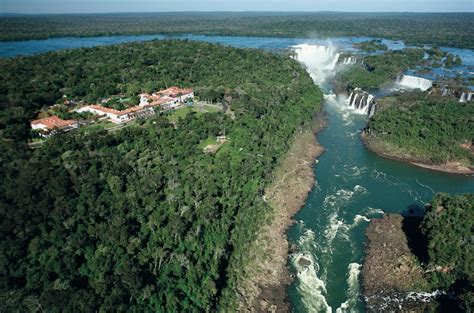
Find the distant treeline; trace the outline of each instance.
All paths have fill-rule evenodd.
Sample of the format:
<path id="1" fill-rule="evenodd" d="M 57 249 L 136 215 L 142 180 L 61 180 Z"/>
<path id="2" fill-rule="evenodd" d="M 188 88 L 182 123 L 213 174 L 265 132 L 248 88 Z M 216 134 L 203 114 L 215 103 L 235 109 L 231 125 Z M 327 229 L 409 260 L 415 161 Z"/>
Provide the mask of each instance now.
<path id="1" fill-rule="evenodd" d="M 35 15 L 5 15 L 0 20 L 0 41 L 26 40 L 70 36 L 101 36 L 151 34 L 191 34 L 290 37 L 317 37 L 362 36 L 380 37 L 406 41 L 411 44 L 428 44 L 468 48 L 474 48 L 474 13 L 468 13 L 227 13 L 137 13 L 115 14 Z"/>

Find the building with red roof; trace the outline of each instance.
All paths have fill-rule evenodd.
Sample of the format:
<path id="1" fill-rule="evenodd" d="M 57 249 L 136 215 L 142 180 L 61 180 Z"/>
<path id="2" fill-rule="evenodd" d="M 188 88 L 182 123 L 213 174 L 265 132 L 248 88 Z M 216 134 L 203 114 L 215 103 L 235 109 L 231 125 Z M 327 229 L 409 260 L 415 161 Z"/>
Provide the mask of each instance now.
<path id="1" fill-rule="evenodd" d="M 140 106 L 148 106 L 146 105 L 160 106 L 161 110 L 175 109 L 182 106 L 182 104 L 186 102 L 190 99 L 194 99 L 194 94 L 193 89 L 189 88 L 181 88 L 175 86 L 167 88 L 166 90 L 161 90 L 150 95 L 148 94 L 140 94 Z"/>
<path id="2" fill-rule="evenodd" d="M 107 108 L 97 105 L 89 105 L 83 107 L 76 110 L 77 113 L 88 112 L 100 116 L 104 116 L 110 119 L 114 123 L 120 124 L 128 122 L 138 117 L 143 117 L 148 116 L 154 114 L 154 109 L 150 106 L 143 107 L 139 106 L 135 106 L 124 110 L 118 110 Z"/>
<path id="3" fill-rule="evenodd" d="M 72 120 L 63 120 L 56 116 L 51 116 L 49 117 L 48 117 L 32 121 L 31 122 L 31 127 L 33 130 L 37 130 L 48 131 L 60 129 L 69 129 L 76 128 L 78 127 L 78 123 L 76 121 Z"/>

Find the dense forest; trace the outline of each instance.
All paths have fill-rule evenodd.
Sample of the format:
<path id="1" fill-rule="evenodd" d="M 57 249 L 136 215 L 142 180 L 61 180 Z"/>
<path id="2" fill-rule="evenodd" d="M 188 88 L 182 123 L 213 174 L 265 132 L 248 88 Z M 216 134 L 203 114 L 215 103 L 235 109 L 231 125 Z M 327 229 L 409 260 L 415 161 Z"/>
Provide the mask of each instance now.
<path id="1" fill-rule="evenodd" d="M 474 13 L 468 13 L 323 13 L 264 13 L 260 12 L 250 13 L 231 13 L 217 12 L 213 13 L 151 13 L 48 15 L 5 15 L 0 18 L 0 40 L 5 41 L 17 40 L 40 39 L 53 37 L 130 35 L 145 34 L 196 34 L 283 37 L 310 37 L 365 36 L 403 40 L 411 44 L 429 44 L 474 49 Z"/>
<path id="2" fill-rule="evenodd" d="M 474 155 L 469 149 L 474 139 L 474 105 L 467 103 L 460 103 L 456 100 L 434 96 L 429 96 L 426 92 L 414 91 L 386 97 L 379 101 L 379 108 L 374 116 L 368 121 L 367 132 L 370 136 L 368 140 L 382 142 L 384 148 L 396 151 L 388 151 L 392 154 L 408 157 L 416 160 L 436 164 L 441 164 L 451 161 L 458 161 L 467 166 L 474 167 Z"/>
<path id="3" fill-rule="evenodd" d="M 271 214 L 271 209 L 262 199 L 264 188 L 272 180 L 272 173 L 296 132 L 309 126 L 322 101 L 322 95 L 304 69 L 294 60 L 257 50 L 232 48 L 197 42 L 156 41 L 58 52 L 35 56 L 0 60 L 0 221 L 0 312 L 33 311 L 64 312 L 148 311 L 163 312 L 233 311 L 240 295 L 237 291 L 240 282 L 247 278 L 240 270 L 246 261 L 248 244 Z M 226 102 L 235 114 L 235 120 L 222 113 L 189 114 L 172 126 L 165 116 L 157 116 L 112 133 L 102 130 L 74 131 L 52 137 L 38 149 L 28 149 L 26 143 L 30 136 L 29 121 L 37 111 L 60 100 L 63 95 L 88 102 L 119 93 L 131 95 L 171 85 L 194 88 L 198 97 Z M 228 137 L 228 142 L 215 154 L 204 154 L 199 144 L 222 133 Z"/>
<path id="4" fill-rule="evenodd" d="M 469 312 L 474 306 L 474 244 L 473 240 L 474 230 L 474 194 L 451 196 L 444 194 L 437 194 L 433 199 L 427 209 L 425 216 L 421 225 L 421 229 L 426 238 L 428 255 L 429 259 L 426 265 L 428 280 L 433 289 L 449 290 L 455 295 L 454 299 L 459 307 L 459 312 Z"/>

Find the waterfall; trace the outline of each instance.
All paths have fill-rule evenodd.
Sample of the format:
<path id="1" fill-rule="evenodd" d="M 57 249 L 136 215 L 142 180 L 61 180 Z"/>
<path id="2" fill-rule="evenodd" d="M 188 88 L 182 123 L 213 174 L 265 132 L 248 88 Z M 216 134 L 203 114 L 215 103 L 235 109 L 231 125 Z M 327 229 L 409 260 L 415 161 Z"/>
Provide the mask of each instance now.
<path id="1" fill-rule="evenodd" d="M 370 118 L 374 115 L 376 107 L 376 106 L 377 105 L 374 104 L 370 105 L 368 116 Z"/>
<path id="2" fill-rule="evenodd" d="M 316 83 L 321 84 L 325 82 L 327 77 L 334 75 L 334 70 L 339 59 L 340 54 L 336 50 L 336 49 L 330 46 L 326 46 L 303 44 L 293 46 L 295 53 L 295 59 L 300 62 L 306 65 L 308 71 L 311 75 L 313 79 Z"/>
<path id="3" fill-rule="evenodd" d="M 370 117 L 374 115 L 376 103 L 375 105 L 374 100 L 375 99 L 374 95 L 368 93 L 364 91 L 359 88 L 354 88 L 351 92 L 349 96 L 345 102 L 355 113 L 364 115 L 368 115 Z"/>
<path id="4" fill-rule="evenodd" d="M 403 75 L 397 79 L 397 83 L 402 86 L 407 87 L 413 89 L 417 88 L 422 90 L 423 91 L 424 91 L 432 87 L 432 81 L 424 78 L 413 76 L 407 75 Z"/>
<path id="5" fill-rule="evenodd" d="M 357 61 L 356 57 L 352 56 L 348 57 L 345 57 L 343 60 L 343 65 L 351 65 L 356 63 Z"/>
<path id="6" fill-rule="evenodd" d="M 353 101 L 350 106 L 355 109 L 356 102 L 359 95 L 357 94 L 356 94 L 353 100 Z"/>
<path id="7" fill-rule="evenodd" d="M 350 105 L 354 94 L 354 92 L 351 92 L 349 96 L 346 100 L 346 104 Z"/>
<path id="8" fill-rule="evenodd" d="M 459 102 L 464 103 L 464 102 L 468 102 L 472 101 L 472 96 L 473 92 L 462 92 L 462 95 L 460 97 Z"/>
<path id="9" fill-rule="evenodd" d="M 367 103 L 370 104 L 374 98 L 374 96 L 370 94 L 369 94 Z"/>

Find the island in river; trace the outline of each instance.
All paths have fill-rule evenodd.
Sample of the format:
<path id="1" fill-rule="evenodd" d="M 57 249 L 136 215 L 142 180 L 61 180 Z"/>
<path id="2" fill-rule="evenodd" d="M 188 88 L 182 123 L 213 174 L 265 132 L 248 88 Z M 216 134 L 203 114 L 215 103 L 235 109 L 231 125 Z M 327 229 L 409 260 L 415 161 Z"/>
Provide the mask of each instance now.
<path id="1" fill-rule="evenodd" d="M 357 111 L 368 115 L 369 119 L 361 138 L 368 148 L 381 156 L 410 163 L 421 167 L 450 173 L 470 175 L 474 174 L 474 148 L 473 144 L 474 132 L 474 106 L 472 102 L 471 82 L 467 76 L 454 78 L 444 77 L 434 80 L 402 74 L 411 68 L 430 69 L 442 67 L 448 74 L 454 63 L 450 60 L 458 60 L 459 56 L 442 51 L 438 48 L 408 48 L 401 50 L 390 50 L 379 54 L 347 57 L 357 60 L 336 73 L 335 78 L 336 91 L 348 95 L 346 104 Z"/>
<path id="2" fill-rule="evenodd" d="M 368 148 L 382 156 L 398 160 L 406 161 L 425 168 L 457 174 L 474 175 L 474 147 L 472 141 L 474 137 L 474 105 L 470 103 L 461 103 L 453 99 L 441 97 L 434 87 L 429 91 L 411 91 L 384 97 L 378 101 L 378 110 L 370 120 L 361 137 Z"/>

